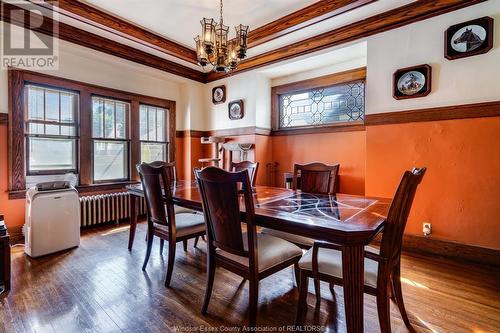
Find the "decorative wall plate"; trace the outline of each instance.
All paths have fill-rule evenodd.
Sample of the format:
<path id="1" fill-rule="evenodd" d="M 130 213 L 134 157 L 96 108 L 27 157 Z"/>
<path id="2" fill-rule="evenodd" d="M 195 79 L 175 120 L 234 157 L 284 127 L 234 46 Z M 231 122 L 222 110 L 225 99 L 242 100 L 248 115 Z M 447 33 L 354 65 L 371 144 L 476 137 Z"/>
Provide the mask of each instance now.
<path id="1" fill-rule="evenodd" d="M 213 88 L 212 91 L 212 100 L 213 104 L 220 104 L 225 102 L 226 98 L 226 89 L 224 85 L 220 86 L 218 86 Z"/>
<path id="2" fill-rule="evenodd" d="M 445 58 L 452 60 L 484 53 L 488 52 L 493 46 L 493 19 L 490 17 L 484 17 L 451 26 L 445 31 Z"/>
<path id="3" fill-rule="evenodd" d="M 244 115 L 244 109 L 243 100 L 235 100 L 237 101 L 233 101 L 228 104 L 228 110 L 229 118 L 232 120 L 242 119 Z"/>
<path id="4" fill-rule="evenodd" d="M 396 99 L 403 99 L 421 97 L 428 95 L 431 91 L 431 67 L 425 64 L 421 65 L 400 69 L 395 72 L 393 76 L 393 97 Z"/>

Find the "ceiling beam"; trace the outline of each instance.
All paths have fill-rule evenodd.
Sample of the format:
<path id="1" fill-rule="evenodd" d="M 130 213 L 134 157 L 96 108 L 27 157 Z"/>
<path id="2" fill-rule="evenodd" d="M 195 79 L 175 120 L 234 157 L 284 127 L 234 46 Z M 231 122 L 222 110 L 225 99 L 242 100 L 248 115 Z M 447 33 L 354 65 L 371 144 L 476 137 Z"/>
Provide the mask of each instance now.
<path id="1" fill-rule="evenodd" d="M 55 37 L 79 45 L 112 55 L 166 72 L 200 82 L 206 82 L 206 74 L 174 62 L 131 47 L 72 26 L 64 23 L 59 22 L 57 35 Z M 22 9 L 22 8 L 7 2 L 2 1 L 1 20 L 13 24 L 44 34 L 52 35 L 52 27 L 54 22 L 51 18 L 45 17 L 43 19 L 37 14 L 31 13 L 32 20 L 36 16 L 43 22 L 41 26 L 37 27 L 30 26 L 28 16 L 30 13 L 25 10 L 24 13 L 25 18 L 15 17 L 12 11 Z"/>
<path id="2" fill-rule="evenodd" d="M 248 48 L 253 47 L 296 31 L 360 7 L 377 1 L 379 0 L 321 0 L 278 19 L 255 29 L 250 29 L 248 40 Z"/>
<path id="3" fill-rule="evenodd" d="M 61 14 L 105 30 L 138 43 L 152 48 L 191 63 L 196 64 L 197 58 L 195 50 L 175 42 L 115 16 L 79 1 L 69 0 L 44 0 L 49 6 L 59 7 L 57 11 Z"/>
<path id="4" fill-rule="evenodd" d="M 394 9 L 342 27 L 288 45 L 244 60 L 240 63 L 237 69 L 230 73 L 210 73 L 208 76 L 208 82 L 216 80 L 250 70 L 314 52 L 324 49 L 361 39 L 379 33 L 450 12 L 486 1 L 486 0 L 420 0 Z"/>

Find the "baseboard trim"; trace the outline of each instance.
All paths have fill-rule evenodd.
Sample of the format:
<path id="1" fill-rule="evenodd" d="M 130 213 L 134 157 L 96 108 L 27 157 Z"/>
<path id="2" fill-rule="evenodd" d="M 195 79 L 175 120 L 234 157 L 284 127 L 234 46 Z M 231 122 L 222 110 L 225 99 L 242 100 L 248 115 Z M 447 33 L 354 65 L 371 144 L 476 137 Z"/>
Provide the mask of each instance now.
<path id="1" fill-rule="evenodd" d="M 500 250 L 477 246 L 439 239 L 428 237 L 413 235 L 404 235 L 403 242 L 403 251 L 409 253 L 414 253 L 429 256 L 437 256 L 451 259 L 461 261 L 484 264 L 493 266 L 500 267 Z"/>

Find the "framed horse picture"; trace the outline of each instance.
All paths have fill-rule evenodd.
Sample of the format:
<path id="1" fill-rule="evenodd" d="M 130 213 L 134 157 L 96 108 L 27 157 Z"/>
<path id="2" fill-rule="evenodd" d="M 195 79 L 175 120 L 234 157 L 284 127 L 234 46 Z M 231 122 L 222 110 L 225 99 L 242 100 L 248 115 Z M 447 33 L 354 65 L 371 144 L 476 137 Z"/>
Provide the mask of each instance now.
<path id="1" fill-rule="evenodd" d="M 393 75 L 393 96 L 396 100 L 422 97 L 426 96 L 431 92 L 432 72 L 432 67 L 426 64 L 399 69 Z"/>
<path id="2" fill-rule="evenodd" d="M 445 58 L 452 60 L 471 56 L 486 53 L 493 47 L 493 18 L 489 17 L 483 17 L 477 19 L 454 25 L 449 27 L 445 32 Z"/>

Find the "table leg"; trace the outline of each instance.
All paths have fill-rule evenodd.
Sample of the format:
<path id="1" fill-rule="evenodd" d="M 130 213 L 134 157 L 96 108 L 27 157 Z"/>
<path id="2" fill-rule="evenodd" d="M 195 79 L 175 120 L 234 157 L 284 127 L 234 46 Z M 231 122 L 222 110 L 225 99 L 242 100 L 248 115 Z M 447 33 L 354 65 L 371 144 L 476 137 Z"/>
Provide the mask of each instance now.
<path id="1" fill-rule="evenodd" d="M 137 196 L 133 195 L 130 195 L 130 229 L 129 234 L 128 251 L 132 250 L 134 240 L 135 236 L 137 221 L 137 213 L 138 209 L 137 204 L 138 203 Z"/>
<path id="2" fill-rule="evenodd" d="M 344 246 L 342 252 L 342 264 L 344 287 L 343 285 L 345 307 L 346 323 L 347 333 L 356 333 L 363 332 L 363 300 L 364 278 L 364 247 L 356 245 L 354 246 Z"/>

